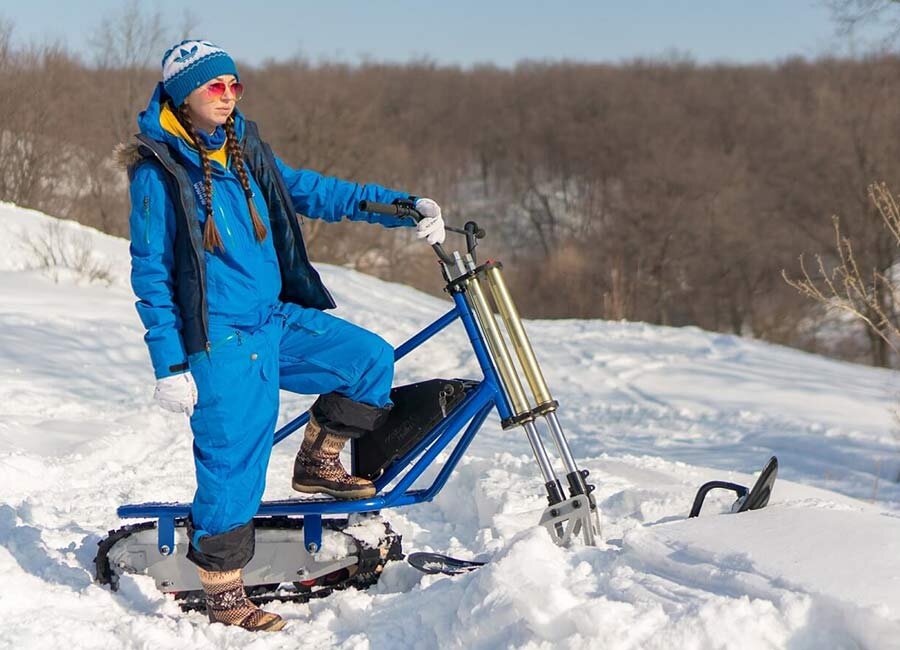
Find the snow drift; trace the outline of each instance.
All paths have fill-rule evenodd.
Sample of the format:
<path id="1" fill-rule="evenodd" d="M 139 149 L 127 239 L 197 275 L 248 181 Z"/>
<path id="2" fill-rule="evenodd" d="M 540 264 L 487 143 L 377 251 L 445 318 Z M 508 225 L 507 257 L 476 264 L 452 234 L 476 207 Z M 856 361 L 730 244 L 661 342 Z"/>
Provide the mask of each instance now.
<path id="1" fill-rule="evenodd" d="M 284 633 L 264 637 L 207 623 L 201 614 L 184 614 L 144 576 L 128 577 L 114 594 L 91 583 L 96 542 L 119 523 L 114 509 L 123 502 L 190 500 L 193 487 L 190 432 L 185 418 L 162 412 L 151 401 L 153 378 L 128 283 L 127 242 L 7 204 L 0 206 L 0 489 L 0 648 L 324 647 L 349 648 L 900 648 L 900 486 L 896 426 L 891 415 L 900 383 L 893 372 L 842 363 L 759 342 L 693 329 L 592 321 L 534 321 L 526 323 L 576 455 L 598 487 L 604 541 L 598 548 L 558 548 L 536 523 L 546 500 L 524 434 L 501 430 L 496 417 L 490 418 L 447 486 L 434 502 L 386 513 L 410 550 L 430 550 L 491 560 L 482 570 L 452 578 L 422 575 L 403 563 L 390 564 L 378 586 L 366 592 L 346 591 L 306 605 L 273 605 L 289 622 Z M 322 274 L 340 306 L 335 313 L 374 330 L 396 345 L 449 309 L 449 302 L 344 269 L 322 265 Z M 780 477 L 768 509 L 727 516 L 728 498 L 711 499 L 698 520 L 685 519 L 698 484 L 716 477 L 751 485 L 754 473 L 773 452 L 781 461 Z M 432 377 L 479 376 L 461 328 L 455 326 L 397 367 L 398 384 Z M 81 255 L 46 265 L 26 242 L 47 233 L 49 227 L 81 239 Z M 291 438 L 274 450 L 266 498 L 291 498 L 290 469 L 298 441 Z M 313 397 L 283 394 L 282 422 L 304 409 Z M 106 274 L 90 282 L 84 269 L 59 267 L 71 259 L 87 259 Z"/>

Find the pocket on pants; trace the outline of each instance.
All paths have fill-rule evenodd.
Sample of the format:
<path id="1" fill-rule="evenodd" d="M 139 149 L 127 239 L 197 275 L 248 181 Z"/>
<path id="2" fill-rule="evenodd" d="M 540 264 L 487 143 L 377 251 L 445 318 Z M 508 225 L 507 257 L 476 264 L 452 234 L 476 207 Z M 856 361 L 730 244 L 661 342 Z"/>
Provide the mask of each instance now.
<path id="1" fill-rule="evenodd" d="M 191 422 L 196 445 L 202 449 L 225 448 L 242 449 L 269 434 L 277 416 L 279 395 L 277 380 L 273 382 L 272 359 L 276 359 L 275 374 L 277 378 L 277 360 L 266 337 L 259 333 L 251 334 L 242 331 L 239 336 L 225 340 L 219 345 L 213 344 L 209 353 L 204 352 L 192 357 L 190 361 L 200 397 Z"/>
<path id="2" fill-rule="evenodd" d="M 326 333 L 326 326 L 319 322 L 321 320 L 322 312 L 313 308 L 304 308 L 300 307 L 291 310 L 289 313 L 284 315 L 285 321 L 285 328 L 305 333 L 314 336 L 320 336 Z"/>
<path id="3" fill-rule="evenodd" d="M 209 351 L 204 351 L 192 354 L 188 356 L 189 367 L 198 389 L 198 399 L 197 408 L 206 408 L 220 403 L 231 381 L 237 376 L 241 376 L 242 333 L 237 330 L 233 331 L 211 343 Z"/>

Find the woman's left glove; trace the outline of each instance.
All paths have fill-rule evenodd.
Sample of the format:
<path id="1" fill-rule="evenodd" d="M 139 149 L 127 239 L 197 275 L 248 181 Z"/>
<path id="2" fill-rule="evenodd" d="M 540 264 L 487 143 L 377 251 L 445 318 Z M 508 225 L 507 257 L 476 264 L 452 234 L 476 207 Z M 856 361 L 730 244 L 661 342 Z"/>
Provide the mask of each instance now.
<path id="1" fill-rule="evenodd" d="M 446 234 L 440 206 L 433 200 L 429 198 L 421 198 L 415 201 L 415 209 L 424 217 L 417 223 L 417 238 L 426 240 L 429 245 L 440 244 L 444 242 Z"/>
<path id="2" fill-rule="evenodd" d="M 154 394 L 154 398 L 163 409 L 178 413 L 184 413 L 191 417 L 198 398 L 198 391 L 192 375 L 189 371 L 184 373 L 158 379 Z"/>

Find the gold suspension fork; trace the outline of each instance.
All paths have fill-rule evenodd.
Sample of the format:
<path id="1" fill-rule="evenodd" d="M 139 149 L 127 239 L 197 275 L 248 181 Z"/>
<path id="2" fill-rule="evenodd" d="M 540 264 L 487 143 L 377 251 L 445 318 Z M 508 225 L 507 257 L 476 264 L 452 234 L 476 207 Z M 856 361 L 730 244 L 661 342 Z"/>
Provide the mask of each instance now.
<path id="1" fill-rule="evenodd" d="M 567 543 L 573 535 L 582 533 L 586 544 L 595 545 L 599 527 L 599 518 L 595 502 L 591 494 L 593 487 L 585 482 L 587 472 L 579 470 L 556 415 L 558 403 L 552 398 L 518 313 L 503 279 L 500 263 L 490 262 L 476 269 L 470 258 L 467 263 L 471 275 L 466 283 L 467 288 L 466 297 L 479 323 L 513 410 L 513 416 L 503 424 L 504 428 L 523 426 L 543 475 L 550 505 L 541 520 L 559 543 Z M 547 422 L 566 470 L 570 497 L 564 501 L 563 493 L 535 424 L 535 419 L 542 415 Z M 481 285 L 480 276 L 485 278 L 537 406 L 530 408 L 514 364 Z"/>
<path id="2" fill-rule="evenodd" d="M 563 501 L 563 491 L 542 441 L 534 425 L 534 419 L 522 385 L 505 342 L 495 320 L 477 276 L 472 276 L 466 282 L 466 299 L 478 322 L 499 375 L 501 386 L 507 397 L 513 412 L 510 422 L 504 422 L 504 428 L 520 425 L 524 428 L 531 447 L 540 469 L 548 495 L 548 502 L 552 506 Z"/>
<path id="3" fill-rule="evenodd" d="M 547 423 L 567 473 L 570 499 L 574 499 L 577 506 L 579 500 L 587 499 L 590 510 L 596 515 L 596 504 L 591 493 L 594 488 L 586 483 L 587 471 L 579 470 L 556 414 L 558 403 L 552 396 L 547 385 L 531 344 L 503 277 L 501 263 L 489 263 L 484 265 L 484 273 L 493 299 L 496 304 L 537 405 L 532 412 L 535 416 L 543 416 Z M 590 544 L 595 544 L 593 526 L 587 525 L 584 530 L 585 541 Z"/>

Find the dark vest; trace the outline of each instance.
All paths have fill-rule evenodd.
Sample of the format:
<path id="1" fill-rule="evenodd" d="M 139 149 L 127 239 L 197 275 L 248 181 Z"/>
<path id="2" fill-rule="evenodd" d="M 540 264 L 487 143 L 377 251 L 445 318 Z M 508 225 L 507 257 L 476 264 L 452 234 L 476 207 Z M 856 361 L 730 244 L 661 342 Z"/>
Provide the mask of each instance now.
<path id="1" fill-rule="evenodd" d="M 168 145 L 138 133 L 140 160 L 129 169 L 130 176 L 139 164 L 156 162 L 164 169 L 168 190 L 175 208 L 177 226 L 174 247 L 174 273 L 175 301 L 181 316 L 181 333 L 188 355 L 208 349 L 208 309 L 206 295 L 206 271 L 201 229 L 197 214 L 195 194 L 188 172 Z M 269 213 L 269 230 L 278 258 L 282 281 L 281 300 L 320 310 L 335 308 L 335 302 L 309 261 L 300 226 L 288 189 L 278 169 L 271 147 L 259 138 L 257 124 L 247 119 L 244 130 L 243 155 L 245 164 L 253 175 L 261 191 Z"/>

